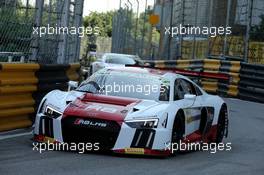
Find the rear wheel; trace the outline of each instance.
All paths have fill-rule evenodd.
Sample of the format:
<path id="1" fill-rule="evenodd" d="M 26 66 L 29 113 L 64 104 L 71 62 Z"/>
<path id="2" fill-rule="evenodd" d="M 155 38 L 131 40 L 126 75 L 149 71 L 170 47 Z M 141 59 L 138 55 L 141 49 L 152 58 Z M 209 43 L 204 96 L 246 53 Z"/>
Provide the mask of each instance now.
<path id="1" fill-rule="evenodd" d="M 214 141 L 217 143 L 221 143 L 225 135 L 225 132 L 227 128 L 228 123 L 226 122 L 228 122 L 227 109 L 226 105 L 222 105 L 221 109 L 219 113 L 219 116 L 217 126 L 216 140 Z"/>
<path id="2" fill-rule="evenodd" d="M 183 138 L 185 131 L 185 118 L 184 113 L 183 111 L 179 111 L 176 116 L 174 122 L 172 130 L 172 135 L 171 142 L 172 146 L 174 144 L 178 144 L 178 149 L 180 146 L 179 144 L 180 142 Z"/>

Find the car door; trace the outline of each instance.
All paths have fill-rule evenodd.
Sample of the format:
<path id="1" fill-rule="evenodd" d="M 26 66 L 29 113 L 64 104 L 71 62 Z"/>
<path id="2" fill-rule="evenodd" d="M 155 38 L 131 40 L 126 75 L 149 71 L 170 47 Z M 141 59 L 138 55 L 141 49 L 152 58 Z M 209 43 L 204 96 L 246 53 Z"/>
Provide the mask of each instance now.
<path id="1" fill-rule="evenodd" d="M 196 88 L 194 84 L 186 79 L 179 78 L 175 80 L 174 95 L 174 100 L 181 109 L 183 109 L 185 116 L 185 136 L 190 134 L 198 130 L 199 129 L 201 112 L 201 103 L 196 99 L 200 98 L 200 95 Z M 184 97 L 186 94 L 195 95 L 195 98 L 191 99 L 185 99 Z"/>

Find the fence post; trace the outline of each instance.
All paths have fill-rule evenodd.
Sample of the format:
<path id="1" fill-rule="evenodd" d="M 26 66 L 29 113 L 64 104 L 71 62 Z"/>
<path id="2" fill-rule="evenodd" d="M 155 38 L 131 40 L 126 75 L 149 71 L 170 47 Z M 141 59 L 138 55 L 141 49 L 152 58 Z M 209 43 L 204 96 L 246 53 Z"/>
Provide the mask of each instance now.
<path id="1" fill-rule="evenodd" d="M 75 14 L 75 27 L 77 28 L 81 26 L 82 26 L 82 22 L 83 6 L 84 1 L 80 0 L 76 0 L 75 12 L 74 16 Z M 76 35 L 76 49 L 75 51 L 76 55 L 75 53 L 76 58 L 72 58 L 74 59 L 75 62 L 75 60 L 80 58 L 80 49 L 81 39 L 79 35 Z"/>
<path id="2" fill-rule="evenodd" d="M 173 16 L 174 4 L 174 0 L 170 0 L 171 4 L 171 8 L 170 11 L 171 9 L 170 16 L 170 27 L 172 30 L 173 20 Z M 168 52 L 168 60 L 171 60 L 171 47 L 172 35 L 169 36 Z"/>
<path id="3" fill-rule="evenodd" d="M 227 12 L 226 23 L 226 29 L 229 25 L 230 14 L 231 6 L 231 0 L 228 0 Z M 223 54 L 225 57 L 227 53 L 227 35 L 225 31 L 224 43 Z"/>
<path id="4" fill-rule="evenodd" d="M 62 64 L 66 61 L 65 58 L 66 60 L 66 55 L 68 44 L 68 36 L 64 34 L 63 33 L 61 36 L 62 42 L 61 40 L 59 44 L 58 55 L 57 62 L 58 64 Z M 63 14 L 61 27 L 63 27 L 64 28 L 69 26 L 69 14 L 70 2 L 72 1 L 68 0 L 65 0 L 64 3 L 64 5 Z M 62 32 L 64 33 L 66 31 Z"/>
<path id="5" fill-rule="evenodd" d="M 145 30 L 146 22 L 147 8 L 147 0 L 145 2 L 144 20 L 142 34 L 142 39 L 141 43 L 142 41 L 141 52 L 141 57 L 143 57 L 144 51 L 145 37 Z"/>
<path id="6" fill-rule="evenodd" d="M 212 21 L 213 7 L 214 4 L 213 3 L 211 0 L 208 0 L 209 2 L 208 1 L 209 5 L 208 3 L 209 8 L 208 23 L 208 28 L 211 28 L 212 26 Z M 207 38 L 208 40 L 208 45 L 207 48 L 208 46 L 207 55 L 208 58 L 211 54 L 211 37 L 209 33 L 208 34 Z"/>
<path id="7" fill-rule="evenodd" d="M 193 44 L 192 55 L 192 59 L 195 59 L 196 55 L 196 34 L 194 34 L 193 39 Z M 199 0 L 196 0 L 195 3 L 195 18 L 193 19 L 195 19 L 194 23 L 194 27 L 197 27 L 197 22 L 198 10 L 198 6 Z"/>
<path id="8" fill-rule="evenodd" d="M 134 43 L 134 54 L 138 54 L 137 41 L 137 36 L 138 28 L 139 14 L 139 0 L 136 0 L 137 4 L 137 7 L 136 20 L 135 34 Z"/>
<path id="9" fill-rule="evenodd" d="M 36 9 L 37 7 L 35 14 L 36 12 L 35 17 L 35 26 L 33 27 L 39 28 L 42 24 L 42 16 L 43 12 L 44 0 L 36 0 Z M 32 44 L 31 43 L 32 54 L 30 58 L 30 60 L 35 61 L 39 60 L 38 59 L 37 56 L 38 56 L 39 46 L 39 39 L 40 39 L 37 33 L 34 33 L 32 37 L 33 37 Z"/>
<path id="10" fill-rule="evenodd" d="M 244 61 L 247 62 L 248 62 L 248 56 L 249 44 L 250 34 L 252 19 L 253 4 L 253 0 L 248 0 L 247 16 L 247 23 L 246 36 L 245 40 L 244 55 Z"/>

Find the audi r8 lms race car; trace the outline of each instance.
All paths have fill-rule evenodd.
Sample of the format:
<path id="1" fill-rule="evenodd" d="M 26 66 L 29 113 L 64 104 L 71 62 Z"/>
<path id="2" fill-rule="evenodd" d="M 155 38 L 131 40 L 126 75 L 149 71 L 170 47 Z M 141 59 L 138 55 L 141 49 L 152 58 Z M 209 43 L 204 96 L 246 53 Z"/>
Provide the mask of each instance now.
<path id="1" fill-rule="evenodd" d="M 120 54 L 114 53 L 104 53 L 101 58 L 94 62 L 92 64 L 90 67 L 90 74 L 92 74 L 99 70 L 103 68 L 110 67 L 121 67 L 127 65 L 142 65 L 144 64 L 142 60 L 139 57 L 135 55 Z"/>
<path id="2" fill-rule="evenodd" d="M 73 90 L 66 92 L 58 90 L 51 91 L 43 99 L 38 110 L 35 122 L 34 135 L 34 139 L 39 142 L 51 141 L 55 143 L 96 143 L 101 150 L 110 150 L 115 153 L 134 154 L 157 155 L 169 155 L 173 153 L 172 144 L 185 143 L 220 143 L 227 134 L 228 124 L 228 108 L 226 103 L 218 96 L 208 94 L 190 79 L 174 71 L 137 67 L 114 67 L 101 69 L 86 80 Z M 192 74 L 192 72 L 186 72 L 182 74 Z"/>

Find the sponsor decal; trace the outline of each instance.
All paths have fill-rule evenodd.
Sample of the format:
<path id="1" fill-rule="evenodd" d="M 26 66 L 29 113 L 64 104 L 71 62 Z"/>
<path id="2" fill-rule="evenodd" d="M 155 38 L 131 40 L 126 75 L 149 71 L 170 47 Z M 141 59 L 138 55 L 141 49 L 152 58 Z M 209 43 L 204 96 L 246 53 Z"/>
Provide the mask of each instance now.
<path id="1" fill-rule="evenodd" d="M 126 154 L 137 154 L 141 155 L 144 154 L 144 148 L 126 148 L 125 151 Z"/>
<path id="2" fill-rule="evenodd" d="M 55 142 L 57 141 L 53 138 L 45 136 L 43 142 L 46 143 L 50 142 L 51 143 Z"/>
<path id="3" fill-rule="evenodd" d="M 74 123 L 76 125 L 82 125 L 89 126 L 100 127 L 104 128 L 107 127 L 107 124 L 102 122 L 96 122 L 88 120 L 78 119 L 76 119 Z"/>
<path id="4" fill-rule="evenodd" d="M 116 113 L 117 111 L 117 109 L 109 107 L 105 107 L 100 105 L 90 105 L 84 109 L 88 110 L 92 110 L 104 112 L 109 113 Z"/>

